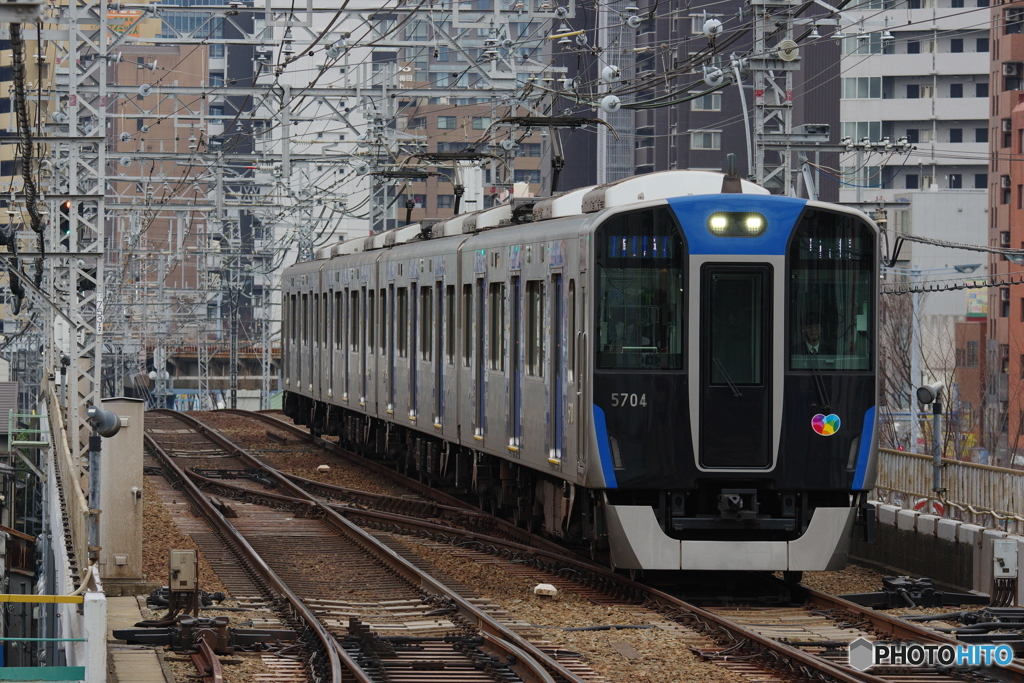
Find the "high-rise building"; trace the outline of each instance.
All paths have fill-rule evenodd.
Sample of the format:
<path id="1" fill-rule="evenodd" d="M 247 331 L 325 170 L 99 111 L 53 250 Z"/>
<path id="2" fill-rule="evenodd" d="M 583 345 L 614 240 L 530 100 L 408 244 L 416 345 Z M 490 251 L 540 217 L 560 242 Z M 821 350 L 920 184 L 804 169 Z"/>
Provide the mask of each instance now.
<path id="1" fill-rule="evenodd" d="M 914 0 L 897 4 L 889 0 L 870 0 L 844 9 L 841 69 L 841 136 L 856 144 L 866 139 L 874 145 L 873 151 L 847 154 L 842 159 L 840 200 L 845 203 L 892 201 L 894 194 L 914 190 L 980 189 L 987 187 L 989 67 L 989 29 L 983 19 L 989 0 Z M 904 136 L 917 152 L 909 155 L 876 146 L 886 137 L 892 144 Z"/>
<path id="2" fill-rule="evenodd" d="M 1018 156 L 1024 149 L 1024 45 L 1024 2 L 995 5 L 990 11 L 992 27 L 990 73 L 991 84 L 989 130 L 989 207 L 988 244 L 993 247 L 1024 248 L 1024 170 Z M 1013 465 L 1024 435 L 1024 339 L 1024 289 L 1005 284 L 989 288 L 987 344 L 984 367 L 986 374 L 986 434 L 989 448 L 996 455 L 993 464 Z M 1006 283 L 1024 270 L 1016 257 L 993 255 L 989 258 L 989 271 L 995 281 Z"/>

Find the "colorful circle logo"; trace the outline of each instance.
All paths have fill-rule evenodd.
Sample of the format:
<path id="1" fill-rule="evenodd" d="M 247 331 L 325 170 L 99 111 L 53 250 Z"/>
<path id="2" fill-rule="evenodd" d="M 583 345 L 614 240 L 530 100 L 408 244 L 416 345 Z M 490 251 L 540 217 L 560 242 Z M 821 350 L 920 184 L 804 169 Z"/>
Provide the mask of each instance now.
<path id="1" fill-rule="evenodd" d="M 824 415 L 818 414 L 812 418 L 811 425 L 814 431 L 818 434 L 824 436 L 830 436 L 834 434 L 839 430 L 841 422 L 840 418 L 835 414 Z"/>

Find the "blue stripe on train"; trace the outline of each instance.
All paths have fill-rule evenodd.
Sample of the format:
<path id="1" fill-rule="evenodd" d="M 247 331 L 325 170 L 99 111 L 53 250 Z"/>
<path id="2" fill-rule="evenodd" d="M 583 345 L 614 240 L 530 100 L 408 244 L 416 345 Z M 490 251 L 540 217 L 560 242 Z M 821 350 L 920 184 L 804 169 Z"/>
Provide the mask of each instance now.
<path id="1" fill-rule="evenodd" d="M 600 459 L 605 480 L 605 486 L 608 488 L 617 488 L 617 481 L 614 470 L 614 464 L 612 460 L 605 415 L 603 410 L 598 405 L 593 405 L 594 427 L 595 433 L 600 455 Z"/>
<path id="2" fill-rule="evenodd" d="M 856 469 L 852 486 L 852 490 L 857 491 L 864 489 L 866 475 L 871 454 L 870 451 L 874 436 L 876 407 L 872 406 L 865 413 L 861 436 Z"/>

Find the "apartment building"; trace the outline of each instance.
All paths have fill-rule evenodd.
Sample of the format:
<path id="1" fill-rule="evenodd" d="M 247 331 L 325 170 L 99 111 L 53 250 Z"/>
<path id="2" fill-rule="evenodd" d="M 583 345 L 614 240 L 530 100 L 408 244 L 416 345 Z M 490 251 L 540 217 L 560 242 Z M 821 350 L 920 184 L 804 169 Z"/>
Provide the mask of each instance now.
<path id="1" fill-rule="evenodd" d="M 995 5 L 989 10 L 992 26 L 992 45 L 989 75 L 993 86 L 989 99 L 989 210 L 988 245 L 995 247 L 1024 249 L 1024 102 L 1024 2 Z M 1021 448 L 1024 444 L 1024 318 L 1024 287 L 1006 285 L 989 288 L 986 360 L 986 421 L 991 443 L 985 444 L 995 453 L 995 464 L 1021 465 Z M 998 283 L 1024 276 L 1024 258 L 993 255 L 989 257 L 990 272 Z"/>
<path id="2" fill-rule="evenodd" d="M 840 201 L 862 205 L 892 202 L 895 193 L 917 190 L 984 189 L 988 183 L 987 153 L 990 136 L 988 121 L 990 35 L 986 17 L 989 0 L 910 0 L 898 4 L 889 0 L 870 0 L 844 10 L 844 36 L 841 41 L 841 135 L 855 143 L 866 139 L 875 144 L 886 138 L 893 143 L 904 137 L 918 149 L 908 155 L 877 147 L 868 154 L 848 154 L 842 159 Z"/>

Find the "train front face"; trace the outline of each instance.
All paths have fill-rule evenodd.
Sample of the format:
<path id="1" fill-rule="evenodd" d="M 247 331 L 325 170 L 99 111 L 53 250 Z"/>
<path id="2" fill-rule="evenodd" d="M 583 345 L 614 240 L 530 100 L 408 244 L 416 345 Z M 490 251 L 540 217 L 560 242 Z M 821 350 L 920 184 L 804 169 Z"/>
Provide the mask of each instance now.
<path id="1" fill-rule="evenodd" d="M 594 438 L 606 484 L 605 514 L 614 565 L 634 569 L 688 569 L 819 570 L 843 567 L 861 499 L 873 486 L 876 463 L 875 404 L 876 390 L 877 228 L 861 214 L 832 205 L 782 197 L 733 194 L 670 199 L 665 206 L 613 215 L 596 227 L 594 238 Z"/>

